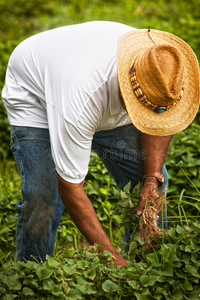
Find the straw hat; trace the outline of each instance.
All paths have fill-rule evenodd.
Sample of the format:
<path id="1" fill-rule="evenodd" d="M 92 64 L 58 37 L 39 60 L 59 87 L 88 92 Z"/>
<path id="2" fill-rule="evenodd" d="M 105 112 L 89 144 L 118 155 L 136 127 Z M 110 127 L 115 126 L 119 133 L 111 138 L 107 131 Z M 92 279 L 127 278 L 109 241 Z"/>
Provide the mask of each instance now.
<path id="1" fill-rule="evenodd" d="M 177 133 L 188 127 L 195 117 L 199 106 L 199 69 L 197 59 L 189 45 L 179 38 L 172 34 L 162 31 L 145 29 L 134 30 L 121 36 L 118 42 L 117 59 L 118 78 L 120 89 L 127 111 L 132 122 L 140 131 L 152 135 L 165 136 Z"/>

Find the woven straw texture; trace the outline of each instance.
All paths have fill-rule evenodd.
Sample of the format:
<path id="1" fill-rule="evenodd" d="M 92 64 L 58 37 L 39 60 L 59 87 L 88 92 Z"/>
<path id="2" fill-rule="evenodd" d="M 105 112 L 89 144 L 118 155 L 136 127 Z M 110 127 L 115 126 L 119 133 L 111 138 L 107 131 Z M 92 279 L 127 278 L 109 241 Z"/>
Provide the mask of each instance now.
<path id="1" fill-rule="evenodd" d="M 175 35 L 166 32 L 155 30 L 151 30 L 151 36 L 156 45 L 159 44 L 168 44 L 175 47 L 180 51 L 184 65 L 184 93 L 179 103 L 164 113 L 157 113 L 144 106 L 137 98 L 133 91 L 130 79 L 130 75 L 129 72 L 134 60 L 137 55 L 146 49 L 153 46 L 153 43 L 148 34 L 148 29 L 141 29 L 132 31 L 125 34 L 118 40 L 117 61 L 118 77 L 121 93 L 124 100 L 127 111 L 132 122 L 140 131 L 150 135 L 165 136 L 177 133 L 187 128 L 191 123 L 195 117 L 199 107 L 199 70 L 197 58 L 189 45 Z"/>

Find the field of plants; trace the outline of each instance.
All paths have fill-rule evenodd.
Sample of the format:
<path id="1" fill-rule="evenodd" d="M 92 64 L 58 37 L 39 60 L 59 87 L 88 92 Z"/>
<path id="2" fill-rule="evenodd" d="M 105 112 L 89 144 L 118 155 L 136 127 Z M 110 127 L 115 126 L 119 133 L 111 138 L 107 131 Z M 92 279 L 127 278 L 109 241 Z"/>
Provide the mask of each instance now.
<path id="1" fill-rule="evenodd" d="M 103 227 L 113 243 L 116 247 L 128 261 L 128 267 L 114 267 L 110 253 L 97 254 L 98 245 L 90 246 L 78 230 L 70 218 L 69 214 L 65 211 L 58 229 L 56 243 L 53 257 L 48 257 L 45 262 L 36 261 L 24 263 L 15 261 L 15 234 L 17 215 L 14 207 L 20 199 L 20 181 L 16 166 L 9 149 L 9 124 L 2 102 L 0 102 L 0 257 L 0 299 L 6 300 L 15 299 L 64 299 L 68 300 L 83 299 L 124 299 L 149 300 L 153 299 L 164 300 L 200 299 L 200 154 L 200 113 L 186 131 L 174 135 L 170 145 L 166 161 L 169 174 L 169 188 L 167 197 L 168 207 L 168 230 L 160 234 L 156 244 L 152 249 L 148 249 L 144 246 L 139 237 L 139 220 L 136 216 L 135 212 L 139 199 L 138 186 L 131 195 L 127 188 L 123 191 L 119 190 L 100 160 L 96 155 L 92 153 L 88 174 L 86 178 L 85 190 L 94 207 Z M 185 40 L 194 50 L 200 60 L 200 0 L 160 0 L 156 1 L 98 0 L 0 0 L 0 90 L 3 86 L 6 68 L 9 57 L 15 46 L 25 38 L 35 33 L 60 26 L 94 20 L 108 20 L 120 22 L 139 28 L 145 28 L 149 27 L 171 32 Z M 123 243 L 124 223 L 133 231 L 128 245 Z"/>

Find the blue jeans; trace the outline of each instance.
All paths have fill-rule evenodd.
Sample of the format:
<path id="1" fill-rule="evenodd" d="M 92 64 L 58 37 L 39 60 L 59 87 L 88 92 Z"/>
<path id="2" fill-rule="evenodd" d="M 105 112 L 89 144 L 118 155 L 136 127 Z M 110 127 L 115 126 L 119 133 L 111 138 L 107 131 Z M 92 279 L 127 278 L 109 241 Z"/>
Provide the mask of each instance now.
<path id="1" fill-rule="evenodd" d="M 42 129 L 36 128 L 11 126 L 11 148 L 16 161 L 21 179 L 21 186 L 22 200 L 17 203 L 16 208 L 18 215 L 16 238 L 17 249 L 16 252 L 16 258 L 21 261 L 26 260 L 34 260 L 33 256 L 38 260 L 45 260 L 46 254 L 52 256 L 56 236 L 56 232 L 64 209 L 64 206 L 59 196 L 57 186 L 57 176 L 54 163 L 52 158 L 50 145 L 49 132 L 47 129 Z"/>
<path id="2" fill-rule="evenodd" d="M 64 206 L 58 194 L 57 176 L 51 152 L 49 133 L 48 129 L 35 128 L 18 126 L 11 126 L 11 148 L 16 161 L 21 179 L 21 187 L 22 199 L 17 203 L 16 208 L 18 215 L 16 238 L 17 245 L 16 258 L 21 261 L 38 259 L 44 261 L 47 254 L 52 256 L 56 236 L 56 232 L 64 209 Z M 94 135 L 92 147 L 102 160 L 117 184 L 121 190 L 130 180 L 132 183 L 132 188 L 141 180 L 144 173 L 144 169 L 143 162 L 146 154 L 141 151 L 139 138 L 140 132 L 131 124 L 116 129 L 98 132 Z M 168 181 L 166 168 L 164 166 L 162 172 L 165 178 L 165 182 L 160 191 L 167 190 Z M 129 237 L 129 231 L 125 231 L 125 242 Z M 165 220 L 166 218 L 166 209 L 165 211 Z"/>

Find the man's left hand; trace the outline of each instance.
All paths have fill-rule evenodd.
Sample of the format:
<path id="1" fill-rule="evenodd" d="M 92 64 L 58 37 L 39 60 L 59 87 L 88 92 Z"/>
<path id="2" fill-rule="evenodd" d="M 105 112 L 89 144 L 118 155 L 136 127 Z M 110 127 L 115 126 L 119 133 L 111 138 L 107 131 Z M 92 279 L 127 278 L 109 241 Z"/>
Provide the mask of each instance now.
<path id="1" fill-rule="evenodd" d="M 142 190 L 140 194 L 140 201 L 141 199 L 139 206 L 137 210 L 137 215 L 141 215 L 145 206 L 147 202 L 147 201 L 151 201 L 155 203 L 158 214 L 162 209 L 162 201 L 161 197 L 158 193 L 158 183 L 156 179 L 152 178 L 150 180 L 150 178 L 146 180 L 145 181 L 145 182 Z"/>

